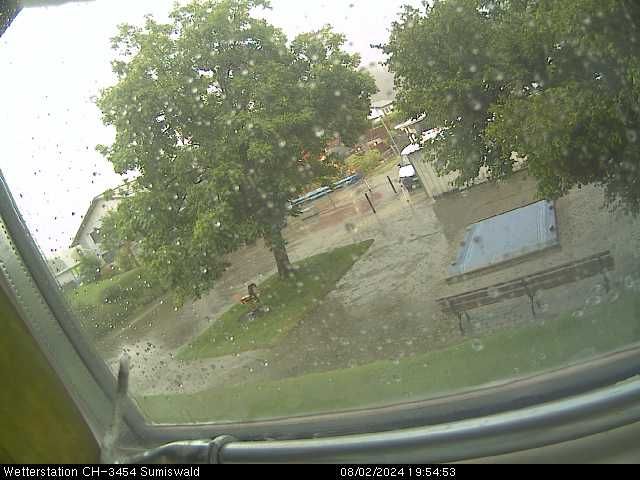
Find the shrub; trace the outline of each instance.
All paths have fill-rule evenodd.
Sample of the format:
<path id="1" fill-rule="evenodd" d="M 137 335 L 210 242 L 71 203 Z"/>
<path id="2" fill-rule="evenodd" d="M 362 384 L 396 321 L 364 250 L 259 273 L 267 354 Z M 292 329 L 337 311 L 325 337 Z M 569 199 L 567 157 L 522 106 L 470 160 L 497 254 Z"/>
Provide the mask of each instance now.
<path id="1" fill-rule="evenodd" d="M 104 280 L 112 278 L 123 272 L 118 269 L 116 265 L 112 264 L 107 264 L 109 265 L 103 265 L 100 269 L 100 280 Z"/>
<path id="2" fill-rule="evenodd" d="M 369 151 L 362 153 L 352 155 L 346 159 L 346 164 L 351 170 L 355 170 L 366 175 L 375 169 L 383 160 L 381 153 L 377 150 L 369 150 Z"/>
<path id="3" fill-rule="evenodd" d="M 121 272 L 127 272 L 137 267 L 138 265 L 129 245 L 126 245 L 121 247 L 118 251 L 115 259 L 115 263 L 118 267 Z"/>
<path id="4" fill-rule="evenodd" d="M 111 330 L 124 327 L 139 313 L 142 308 L 160 299 L 166 290 L 159 282 L 154 280 L 142 267 L 111 278 L 79 287 L 67 295 L 69 301 L 80 321 L 94 338 L 102 337 Z"/>
<path id="5" fill-rule="evenodd" d="M 100 277 L 100 271 L 102 264 L 98 257 L 94 254 L 90 253 L 81 253 L 79 263 L 79 274 L 82 281 L 88 283 L 92 283 L 97 281 Z"/>

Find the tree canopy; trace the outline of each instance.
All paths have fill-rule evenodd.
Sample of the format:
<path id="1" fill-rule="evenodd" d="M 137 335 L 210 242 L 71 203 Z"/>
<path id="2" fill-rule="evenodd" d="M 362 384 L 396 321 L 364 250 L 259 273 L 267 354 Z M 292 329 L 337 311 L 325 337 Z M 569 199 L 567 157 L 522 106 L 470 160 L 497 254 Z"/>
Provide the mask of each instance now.
<path id="1" fill-rule="evenodd" d="M 406 7 L 398 21 L 394 23 L 389 42 L 381 47 L 388 56 L 388 67 L 395 74 L 398 91 L 397 104 L 404 113 L 415 117 L 424 112 L 435 126 L 449 126 L 438 154 L 437 167 L 443 172 L 460 171 L 459 183 L 471 182 L 485 166 L 491 178 L 499 179 L 513 173 L 512 151 L 527 156 L 529 170 L 538 180 L 539 194 L 552 198 L 560 197 L 573 187 L 593 183 L 604 185 L 608 203 L 640 213 L 640 157 L 638 132 L 640 116 L 639 3 L 631 0 L 442 0 L 418 9 Z"/>
<path id="2" fill-rule="evenodd" d="M 354 142 L 366 127 L 371 95 L 376 91 L 373 79 L 358 68 L 360 59 L 343 51 L 344 38 L 327 27 L 317 32 L 302 34 L 289 43 L 282 31 L 255 15 L 256 10 L 270 6 L 264 0 L 209 0 L 176 7 L 171 16 L 172 24 L 162 24 L 149 17 L 143 27 L 122 25 L 112 44 L 119 57 L 112 63 L 119 82 L 103 91 L 98 102 L 105 124 L 115 126 L 116 136 L 112 145 L 98 147 L 119 173 L 136 172 L 135 194 L 122 200 L 116 212 L 105 220 L 104 231 L 116 233 L 121 240 L 138 240 L 142 260 L 181 297 L 206 293 L 227 265 L 225 255 L 260 237 L 272 248 L 280 275 L 287 275 L 291 269 L 282 233 L 288 215 L 295 213 L 288 204 L 311 183 L 331 174 L 331 165 L 322 159 L 326 143 L 338 133 L 345 143 Z"/>

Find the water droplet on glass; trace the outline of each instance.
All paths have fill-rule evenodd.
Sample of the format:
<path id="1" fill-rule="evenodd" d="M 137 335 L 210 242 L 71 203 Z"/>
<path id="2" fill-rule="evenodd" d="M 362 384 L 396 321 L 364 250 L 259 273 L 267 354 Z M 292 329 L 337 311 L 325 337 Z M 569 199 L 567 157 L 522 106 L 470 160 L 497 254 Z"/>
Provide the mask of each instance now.
<path id="1" fill-rule="evenodd" d="M 595 295 L 588 298 L 587 298 L 586 302 L 585 302 L 587 306 L 592 306 L 600 304 L 602 301 L 602 297 L 598 295 Z"/>
<path id="2" fill-rule="evenodd" d="M 624 280 L 624 284 L 625 288 L 630 290 L 634 288 L 635 284 L 635 280 L 634 279 L 631 275 L 627 275 Z"/>
<path id="3" fill-rule="evenodd" d="M 478 352 L 483 350 L 484 349 L 484 345 L 482 341 L 481 340 L 476 338 L 471 341 L 471 346 L 474 351 Z"/>

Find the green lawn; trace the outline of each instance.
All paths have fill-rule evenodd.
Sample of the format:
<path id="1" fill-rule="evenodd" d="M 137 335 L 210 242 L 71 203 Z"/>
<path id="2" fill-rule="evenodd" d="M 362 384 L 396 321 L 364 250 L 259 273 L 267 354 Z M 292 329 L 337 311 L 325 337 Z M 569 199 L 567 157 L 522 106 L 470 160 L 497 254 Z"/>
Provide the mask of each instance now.
<path id="1" fill-rule="evenodd" d="M 271 310 L 250 323 L 245 319 L 250 307 L 239 304 L 229 309 L 207 330 L 192 343 L 182 348 L 178 353 L 178 359 L 187 360 L 225 355 L 272 346 L 303 319 L 315 306 L 317 301 L 322 299 L 335 288 L 336 284 L 353 265 L 369 248 L 374 240 L 367 240 L 308 258 L 296 264 L 298 268 L 295 278 L 283 280 L 274 275 L 258 286 L 262 303 Z"/>
<path id="2" fill-rule="evenodd" d="M 640 296 L 628 291 L 615 302 L 591 307 L 580 317 L 567 313 L 545 323 L 511 329 L 481 338 L 472 339 L 453 347 L 395 361 L 382 361 L 353 368 L 313 374 L 276 381 L 241 384 L 224 389 L 216 388 L 193 394 L 148 396 L 139 399 L 141 406 L 147 415 L 155 421 L 169 422 L 222 421 L 239 421 L 318 413 L 416 400 L 522 375 L 560 367 L 640 341 Z"/>
<path id="3" fill-rule="evenodd" d="M 149 281 L 142 269 L 136 269 L 107 279 L 84 285 L 65 293 L 68 301 L 83 327 L 93 339 L 101 338 L 111 331 L 125 327 L 152 303 L 162 298 L 164 291 L 158 283 Z"/>
<path id="4" fill-rule="evenodd" d="M 380 174 L 394 167 L 399 163 L 401 159 L 398 155 L 393 155 L 387 159 L 382 162 L 377 166 L 370 172 L 368 173 L 368 177 L 372 177 L 376 175 Z M 395 178 L 392 176 L 392 181 Z"/>

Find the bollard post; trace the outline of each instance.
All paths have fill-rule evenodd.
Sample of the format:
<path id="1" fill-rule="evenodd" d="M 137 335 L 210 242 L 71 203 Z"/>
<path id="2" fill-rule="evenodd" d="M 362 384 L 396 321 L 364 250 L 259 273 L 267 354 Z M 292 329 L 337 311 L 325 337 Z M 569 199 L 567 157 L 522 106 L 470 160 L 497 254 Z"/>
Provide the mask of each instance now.
<path id="1" fill-rule="evenodd" d="M 371 200 L 366 192 L 364 194 L 374 214 L 378 214 L 377 213 L 371 201 Z"/>
<path id="2" fill-rule="evenodd" d="M 396 193 L 397 195 L 397 191 L 392 181 L 388 175 L 387 177 L 388 181 L 395 195 Z"/>

